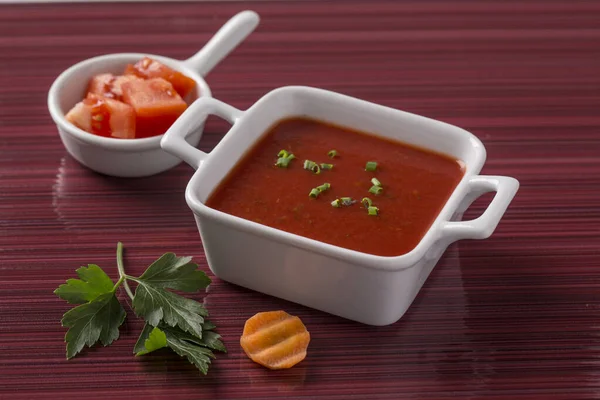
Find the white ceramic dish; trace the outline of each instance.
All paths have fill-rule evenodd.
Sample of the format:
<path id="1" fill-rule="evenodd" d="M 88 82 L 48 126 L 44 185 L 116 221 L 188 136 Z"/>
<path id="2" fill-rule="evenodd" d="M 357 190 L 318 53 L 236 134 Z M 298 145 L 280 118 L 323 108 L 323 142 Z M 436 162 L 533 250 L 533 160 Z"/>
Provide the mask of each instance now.
<path id="1" fill-rule="evenodd" d="M 486 153 L 482 144 L 475 136 L 464 130 L 448 124 L 324 90 L 305 87 L 285 87 L 270 92 L 246 111 L 241 111 L 212 98 L 198 99 L 166 133 L 161 142 L 163 149 L 183 159 L 197 170 L 187 186 L 186 199 L 195 216 L 210 268 L 215 275 L 226 281 L 366 324 L 387 326 L 401 318 L 448 245 L 460 239 L 484 239 L 492 234 L 518 189 L 518 181 L 510 177 L 478 175 L 485 161 Z M 226 214 L 206 206 L 205 201 L 247 150 L 278 120 L 292 116 L 307 116 L 440 152 L 462 160 L 466 166 L 464 176 L 420 243 L 409 253 L 395 257 L 382 257 L 350 250 L 316 241 Z M 209 155 L 185 142 L 184 137 L 199 126 L 208 114 L 218 115 L 232 123 L 233 127 Z M 491 191 L 497 192 L 485 212 L 479 218 L 469 221 L 460 221 L 462 214 L 478 196 Z"/>
<path id="2" fill-rule="evenodd" d="M 148 56 L 192 78 L 196 83 L 196 88 L 190 97 L 210 98 L 212 93 L 204 78 L 211 70 L 252 32 L 259 23 L 259 16 L 251 11 L 243 11 L 228 21 L 198 53 L 188 59 L 183 61 L 151 54 L 132 53 L 112 54 L 96 57 L 77 63 L 60 74 L 50 88 L 48 96 L 48 106 L 50 114 L 56 124 L 62 141 L 68 152 L 78 161 L 91 169 L 103 174 L 121 177 L 139 177 L 157 174 L 175 166 L 182 161 L 162 151 L 160 147 L 161 136 L 138 139 L 122 139 L 102 137 L 85 132 L 67 121 L 64 116 L 75 104 L 83 99 L 90 78 L 96 74 L 105 73 L 121 74 L 127 64 L 132 64 Z M 203 122 L 193 131 L 188 132 L 186 139 L 192 145 L 197 145 L 203 132 Z"/>

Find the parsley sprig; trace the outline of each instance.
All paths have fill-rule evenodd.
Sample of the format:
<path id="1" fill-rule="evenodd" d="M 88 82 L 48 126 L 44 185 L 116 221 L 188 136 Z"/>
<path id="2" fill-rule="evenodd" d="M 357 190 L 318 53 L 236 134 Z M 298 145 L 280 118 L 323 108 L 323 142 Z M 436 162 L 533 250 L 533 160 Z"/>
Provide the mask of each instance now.
<path id="1" fill-rule="evenodd" d="M 78 305 L 64 314 L 61 322 L 63 326 L 69 328 L 65 336 L 67 360 L 74 357 L 86 346 L 90 347 L 99 342 L 106 347 L 119 338 L 119 329 L 126 317 L 126 312 L 116 296 L 117 289 L 122 285 L 132 301 L 132 308 L 136 315 L 144 319 L 146 323 L 134 348 L 134 354 L 140 356 L 165 347 L 186 358 L 204 374 L 208 372 L 209 365 L 215 357 L 213 350 L 227 352 L 218 334 L 213 331 L 215 327 L 207 318 L 209 314 L 202 304 L 167 290 L 170 289 L 190 293 L 194 293 L 206 288 L 211 283 L 210 278 L 191 261 L 191 257 L 178 257 L 172 253 L 166 253 L 150 265 L 141 276 L 135 277 L 125 274 L 123 262 L 123 245 L 119 242 L 117 246 L 117 265 L 120 279 L 115 283 L 98 265 L 92 264 L 75 270 L 80 279 L 69 279 L 55 290 L 55 294 L 69 303 Z M 138 283 L 134 294 L 130 288 L 129 281 Z"/>

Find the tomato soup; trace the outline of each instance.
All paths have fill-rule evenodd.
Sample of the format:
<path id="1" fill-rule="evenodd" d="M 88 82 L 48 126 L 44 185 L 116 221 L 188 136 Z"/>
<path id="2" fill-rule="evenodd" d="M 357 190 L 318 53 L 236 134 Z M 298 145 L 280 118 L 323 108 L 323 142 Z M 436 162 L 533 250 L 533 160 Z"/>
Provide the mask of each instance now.
<path id="1" fill-rule="evenodd" d="M 226 213 L 298 235 L 345 248 L 381 256 L 398 256 L 409 252 L 417 245 L 439 213 L 464 173 L 461 162 L 444 155 L 344 128 L 305 118 L 291 118 L 276 123 L 241 160 L 211 195 L 206 205 Z M 327 154 L 333 149 L 337 155 Z"/>

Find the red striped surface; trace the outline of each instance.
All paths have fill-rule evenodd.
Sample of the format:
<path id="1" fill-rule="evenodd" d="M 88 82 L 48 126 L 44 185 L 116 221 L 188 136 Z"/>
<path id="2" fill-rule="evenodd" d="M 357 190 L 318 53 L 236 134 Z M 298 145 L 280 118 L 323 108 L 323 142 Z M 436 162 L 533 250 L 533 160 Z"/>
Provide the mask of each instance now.
<path id="1" fill-rule="evenodd" d="M 600 398 L 600 3 L 573 1 L 373 1 L 310 2 L 101 4 L 0 6 L 0 399 L 132 398 L 273 399 L 277 398 L 388 399 L 504 398 L 535 399 Z M 58 321 L 69 306 L 51 293 L 82 264 L 99 263 L 115 278 L 114 248 L 118 240 L 125 242 L 127 268 L 134 275 L 165 251 L 192 256 L 207 270 L 199 236 L 182 194 L 192 171 L 184 165 L 156 177 L 134 180 L 106 178 L 85 170 L 65 153 L 45 106 L 45 94 L 54 77 L 74 62 L 103 53 L 130 51 L 148 52 L 183 58 L 193 54 L 228 17 L 246 7 L 257 10 L 264 18 L 257 32 L 207 78 L 216 97 L 244 109 L 268 90 L 285 84 L 303 84 L 331 89 L 463 126 L 481 138 L 489 151 L 484 173 L 512 175 L 521 180 L 521 189 L 493 237 L 484 241 L 465 241 L 451 247 L 402 321 L 383 329 L 365 326 L 245 290 L 216 280 L 204 299 L 230 351 L 218 358 L 205 378 L 180 357 L 165 352 L 137 359 L 130 354 L 141 325 L 129 311 L 120 339 L 110 348 L 92 348 L 68 363 L 64 358 L 63 330 Z M 306 360 L 290 371 L 270 372 L 246 360 L 238 344 L 245 319 L 260 311 L 282 308 L 302 318 L 313 337 Z M 228 128 L 223 122 L 210 120 L 201 147 L 209 151 Z M 468 213 L 470 218 L 483 210 L 485 202 L 477 202 Z"/>

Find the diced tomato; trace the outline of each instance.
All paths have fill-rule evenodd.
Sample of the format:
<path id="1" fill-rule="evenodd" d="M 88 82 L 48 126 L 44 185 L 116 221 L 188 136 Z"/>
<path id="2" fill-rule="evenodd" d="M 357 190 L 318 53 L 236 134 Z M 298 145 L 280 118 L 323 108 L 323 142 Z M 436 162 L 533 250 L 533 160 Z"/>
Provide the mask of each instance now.
<path id="1" fill-rule="evenodd" d="M 111 137 L 111 128 L 110 124 L 111 120 L 111 114 L 107 102 L 104 98 L 91 94 L 89 94 L 83 101 L 84 106 L 86 106 L 90 109 L 91 128 L 90 132 L 100 136 Z"/>
<path id="2" fill-rule="evenodd" d="M 149 137 L 164 134 L 175 121 L 186 109 L 187 105 L 182 99 L 169 82 L 161 78 L 155 78 L 147 80 L 135 80 L 123 84 L 123 98 L 126 103 L 132 106 L 135 111 L 136 117 L 136 138 Z"/>
<path id="3" fill-rule="evenodd" d="M 141 80 L 141 79 L 135 76 L 131 75 L 121 75 L 116 77 L 112 83 L 112 91 L 115 95 L 120 101 L 123 101 L 123 96 L 122 85 L 127 82 L 129 82 L 133 80 Z"/>
<path id="4" fill-rule="evenodd" d="M 184 98 L 193 90 L 196 85 L 194 80 L 179 72 L 174 70 L 167 66 L 157 61 L 147 57 L 145 57 L 134 65 L 128 64 L 124 73 L 127 75 L 135 75 L 144 79 L 157 78 L 162 78 L 171 83 L 179 95 Z"/>
<path id="5" fill-rule="evenodd" d="M 139 80 L 139 77 L 132 75 L 125 75 L 115 76 L 111 74 L 100 74 L 93 77 L 90 81 L 88 88 L 88 93 L 90 93 L 107 98 L 122 101 L 122 89 L 121 87 L 123 83 L 133 80 Z"/>
<path id="6" fill-rule="evenodd" d="M 136 121 L 134 109 L 129 105 L 119 101 L 99 96 L 92 93 L 88 93 L 87 97 L 81 102 L 75 105 L 66 115 L 66 119 L 81 129 L 100 136 L 111 137 L 126 139 L 135 139 Z"/>
<path id="7" fill-rule="evenodd" d="M 115 98 L 111 90 L 112 88 L 112 83 L 115 78 L 113 74 L 108 73 L 97 75 L 91 78 L 88 87 L 88 93 L 91 93 L 108 98 Z"/>

